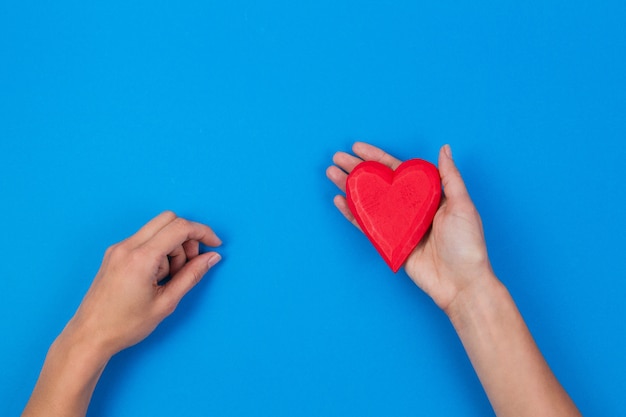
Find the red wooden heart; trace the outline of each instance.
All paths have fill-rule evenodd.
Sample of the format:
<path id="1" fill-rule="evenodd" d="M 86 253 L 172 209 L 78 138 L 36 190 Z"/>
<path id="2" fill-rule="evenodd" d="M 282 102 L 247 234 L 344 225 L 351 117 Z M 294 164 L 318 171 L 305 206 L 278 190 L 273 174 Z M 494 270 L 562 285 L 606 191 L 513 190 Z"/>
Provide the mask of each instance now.
<path id="1" fill-rule="evenodd" d="M 356 166 L 348 176 L 346 187 L 346 197 L 350 210 L 363 231 L 392 270 L 397 272 L 431 225 L 441 199 L 441 184 L 438 170 L 432 163 L 418 159 L 412 159 L 404 162 L 394 171 L 379 162 L 365 161 Z"/>

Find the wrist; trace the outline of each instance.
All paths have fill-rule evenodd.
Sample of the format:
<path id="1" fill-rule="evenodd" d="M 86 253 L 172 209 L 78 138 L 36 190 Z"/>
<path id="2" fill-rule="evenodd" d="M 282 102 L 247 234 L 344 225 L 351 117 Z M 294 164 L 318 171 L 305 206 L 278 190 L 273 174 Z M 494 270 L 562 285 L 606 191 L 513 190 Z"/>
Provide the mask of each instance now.
<path id="1" fill-rule="evenodd" d="M 490 314 L 496 307 L 495 302 L 502 299 L 508 295 L 508 291 L 505 287 L 491 271 L 479 279 L 474 280 L 472 284 L 459 291 L 446 307 L 444 311 L 457 331 L 458 332 L 473 322 L 476 316 L 480 316 Z"/>
<path id="2" fill-rule="evenodd" d="M 31 397 L 22 415 L 27 416 L 35 416 L 46 415 L 50 416 L 85 415 L 91 396 L 99 378 L 110 357 L 103 353 L 95 347 L 92 341 L 75 330 L 70 323 L 51 345 L 38 380 Z"/>
<path id="3" fill-rule="evenodd" d="M 74 363 L 80 364 L 85 371 L 103 369 L 113 355 L 106 349 L 105 344 L 99 341 L 96 335 L 79 326 L 72 319 L 54 342 L 51 349 L 65 356 Z"/>

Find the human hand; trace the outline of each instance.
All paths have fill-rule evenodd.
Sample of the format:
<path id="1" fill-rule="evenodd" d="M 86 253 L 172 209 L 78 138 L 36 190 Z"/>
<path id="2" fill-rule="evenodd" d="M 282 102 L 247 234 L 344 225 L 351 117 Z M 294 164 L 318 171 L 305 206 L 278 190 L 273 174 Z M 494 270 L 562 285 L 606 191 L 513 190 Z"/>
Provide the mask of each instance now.
<path id="1" fill-rule="evenodd" d="M 216 248 L 222 242 L 208 226 L 186 220 L 166 211 L 153 219 L 141 228 L 137 233 L 123 241 L 108 248 L 99 271 L 76 313 L 63 332 L 72 334 L 75 340 L 91 340 L 90 344 L 106 359 L 121 350 L 139 342 L 149 335 L 163 319 L 174 311 L 181 299 L 221 258 L 217 252 L 199 253 L 199 243 Z M 166 284 L 159 284 L 167 277 L 172 277 Z"/>
<path id="2" fill-rule="evenodd" d="M 444 190 L 444 195 L 433 221 L 432 229 L 427 233 L 405 262 L 405 269 L 410 278 L 435 301 L 438 306 L 448 313 L 451 305 L 458 295 L 471 288 L 478 288 L 484 281 L 493 277 L 487 253 L 480 216 L 470 198 L 463 181 L 452 159 L 450 147 L 446 145 L 439 152 L 439 170 Z M 394 170 L 400 165 L 402 161 L 369 144 L 358 142 L 353 145 L 354 156 L 344 152 L 337 152 L 333 157 L 334 165 L 329 167 L 326 172 L 327 176 L 341 191 L 345 193 L 347 175 L 361 162 L 371 160 L 379 162 Z M 334 199 L 334 203 L 342 214 L 357 227 L 359 227 L 343 195 L 337 195 Z"/>
<path id="3" fill-rule="evenodd" d="M 488 259 L 480 216 L 470 198 L 463 181 L 453 161 L 450 148 L 447 144 L 439 152 L 439 171 L 444 190 L 444 194 L 430 230 L 412 252 L 405 263 L 405 270 L 412 280 L 433 299 L 438 306 L 445 311 L 457 332 L 497 416 L 581 416 L 576 406 L 553 374 L 535 343 L 512 298 L 504 286 L 494 275 Z M 355 156 L 339 151 L 333 157 L 334 166 L 327 168 L 327 176 L 345 193 L 347 175 L 363 160 L 377 161 L 395 170 L 402 162 L 374 146 L 358 142 L 352 147 Z M 338 194 L 333 201 L 344 216 L 358 227 L 344 196 Z"/>
<path id="4" fill-rule="evenodd" d="M 181 299 L 221 257 L 215 252 L 199 253 L 199 243 L 214 247 L 222 242 L 209 227 L 180 218 L 171 212 L 164 212 L 150 221 L 131 237 L 110 247 L 106 252 L 100 269 L 76 313 L 50 348 L 43 367 L 30 399 L 23 412 L 23 417 L 56 416 L 84 416 L 98 380 L 111 356 L 123 349 L 139 342 L 149 335 L 162 320 L 174 311 Z"/>

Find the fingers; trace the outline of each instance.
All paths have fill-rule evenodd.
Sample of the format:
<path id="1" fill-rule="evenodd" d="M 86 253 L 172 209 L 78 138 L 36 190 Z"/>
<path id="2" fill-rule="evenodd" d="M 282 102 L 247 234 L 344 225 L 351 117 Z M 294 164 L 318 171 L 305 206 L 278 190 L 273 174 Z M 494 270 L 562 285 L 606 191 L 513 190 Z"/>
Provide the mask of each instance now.
<path id="1" fill-rule="evenodd" d="M 348 175 L 358 164 L 364 161 L 375 161 L 381 163 L 394 170 L 403 162 L 396 158 L 376 147 L 362 142 L 356 142 L 353 146 L 352 150 L 358 156 L 354 156 L 344 152 L 337 152 L 333 157 L 333 161 L 334 165 L 327 168 L 326 173 L 327 177 L 344 193 L 346 192 L 346 183 Z M 344 196 L 336 195 L 333 201 L 337 208 L 347 220 L 360 230 L 359 226 L 350 210 L 346 200 Z"/>
<path id="2" fill-rule="evenodd" d="M 333 157 L 333 162 L 345 172 L 350 173 L 359 163 L 363 162 L 363 160 L 347 153 L 343 152 L 337 152 Z"/>
<path id="3" fill-rule="evenodd" d="M 333 165 L 327 168 L 326 173 L 327 177 L 344 193 L 346 192 L 346 188 L 347 174 L 336 166 Z"/>
<path id="4" fill-rule="evenodd" d="M 363 142 L 356 142 L 353 146 L 353 150 L 355 154 L 364 160 L 369 161 L 375 161 L 381 163 L 394 170 L 400 165 L 402 161 L 396 158 L 385 152 L 381 149 Z"/>
<path id="5" fill-rule="evenodd" d="M 365 160 L 379 162 L 394 170 L 401 164 L 401 161 L 380 149 L 374 146 L 361 142 L 356 142 L 353 146 L 352 150 L 357 156 L 351 155 L 345 152 L 337 152 L 333 157 L 333 161 L 334 165 L 327 168 L 326 173 L 327 177 L 344 193 L 346 192 L 346 183 L 348 175 L 357 165 Z M 349 208 L 345 197 L 338 195 L 334 199 L 334 203 L 337 208 L 347 220 L 351 222 L 355 227 L 360 228 Z"/>
<path id="6" fill-rule="evenodd" d="M 379 162 L 394 170 L 401 164 L 401 161 L 380 149 L 374 146 L 361 142 L 356 142 L 353 146 L 353 151 L 358 157 L 349 154 L 344 152 L 337 152 L 333 157 L 333 161 L 334 165 L 328 168 L 326 172 L 327 177 L 345 194 L 347 176 L 357 165 L 365 160 Z"/>
<path id="7" fill-rule="evenodd" d="M 195 257 L 184 265 L 172 278 L 165 286 L 163 293 L 163 298 L 168 307 L 167 308 L 170 312 L 174 310 L 180 299 L 196 285 L 202 279 L 209 269 L 221 260 L 221 256 L 215 252 L 209 252 Z"/>
<path id="8" fill-rule="evenodd" d="M 149 240 L 143 244 L 151 251 L 153 251 L 159 256 L 164 257 L 173 253 L 178 247 L 183 245 L 186 241 L 197 241 L 209 246 L 215 247 L 221 245 L 221 241 L 209 226 L 198 223 L 189 221 L 181 218 L 177 218 L 164 227 Z"/>
<path id="9" fill-rule="evenodd" d="M 168 255 L 169 261 L 169 269 L 168 273 L 173 277 L 186 263 L 188 258 L 185 250 L 182 245 L 177 247 Z"/>
<path id="10" fill-rule="evenodd" d="M 451 203 L 459 202 L 465 199 L 469 200 L 469 196 L 463 180 L 452 158 L 451 149 L 449 145 L 445 145 L 440 149 L 439 160 L 439 170 L 443 187 L 444 187 L 444 193 L 448 201 Z"/>
<path id="11" fill-rule="evenodd" d="M 199 242 L 194 240 L 184 242 L 181 246 L 176 247 L 166 258 L 162 258 L 157 277 L 157 281 L 164 278 L 168 275 L 173 276 L 177 274 L 184 266 L 189 261 L 199 255 Z"/>
<path id="12" fill-rule="evenodd" d="M 180 218 L 170 211 L 166 211 L 155 217 L 145 225 L 134 235 L 127 239 L 128 245 L 135 249 L 142 247 L 147 253 L 151 254 L 147 261 L 151 260 L 156 268 L 151 278 L 159 282 L 168 276 L 173 276 L 183 270 L 190 261 L 198 257 L 200 249 L 200 242 L 210 246 L 219 246 L 222 242 L 208 226 Z"/>
<path id="13" fill-rule="evenodd" d="M 161 281 L 167 277 L 170 273 L 170 266 L 169 261 L 167 257 L 164 257 L 159 259 L 159 264 L 155 277 L 154 277 L 157 283 Z"/>
<path id="14" fill-rule="evenodd" d="M 336 195 L 333 201 L 338 210 L 344 215 L 344 217 L 360 230 L 361 229 L 356 220 L 354 216 L 350 210 L 345 197 L 338 195 Z"/>
<path id="15" fill-rule="evenodd" d="M 187 260 L 191 260 L 192 259 L 198 255 L 200 250 L 199 243 L 200 242 L 194 241 L 188 241 L 183 243 L 183 247 Z"/>
<path id="16" fill-rule="evenodd" d="M 165 211 L 152 219 L 142 227 L 132 236 L 127 239 L 127 242 L 133 247 L 139 246 L 147 241 L 151 238 L 163 228 L 177 218 L 176 214 L 171 211 Z"/>

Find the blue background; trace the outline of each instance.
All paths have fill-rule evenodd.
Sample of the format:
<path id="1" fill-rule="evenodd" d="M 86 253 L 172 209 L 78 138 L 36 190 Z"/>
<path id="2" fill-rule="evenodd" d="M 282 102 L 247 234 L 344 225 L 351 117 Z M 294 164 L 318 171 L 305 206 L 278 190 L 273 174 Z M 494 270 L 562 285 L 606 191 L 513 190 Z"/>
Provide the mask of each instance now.
<path id="1" fill-rule="evenodd" d="M 364 237 L 339 215 L 331 201 L 336 190 L 323 174 L 335 150 L 348 150 L 355 139 L 372 142 L 401 158 L 421 157 L 435 162 L 440 145 L 449 143 L 482 217 L 494 270 L 512 293 L 549 364 L 585 415 L 617 415 L 626 408 L 625 256 L 626 4 L 622 1 L 387 2 L 359 1 L 108 2 L 1 0 L 0 7 L 0 251 L 2 255 L 0 415 L 17 415 L 28 399 L 49 345 L 75 311 L 97 270 L 106 247 L 130 235 L 164 208 L 212 226 L 224 240 L 223 260 L 146 341 L 114 357 L 96 389 L 89 416 L 186 415 L 245 416 L 407 416 L 420 415 L 485 416 L 493 413 L 458 339 L 444 314 L 401 272 L 394 276 Z"/>

